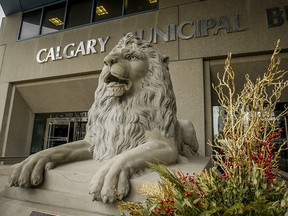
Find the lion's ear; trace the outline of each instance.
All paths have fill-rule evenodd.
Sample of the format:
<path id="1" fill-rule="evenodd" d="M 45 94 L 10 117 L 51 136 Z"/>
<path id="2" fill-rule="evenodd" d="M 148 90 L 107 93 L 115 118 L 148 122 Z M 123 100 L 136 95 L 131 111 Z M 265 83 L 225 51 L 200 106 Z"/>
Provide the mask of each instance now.
<path id="1" fill-rule="evenodd" d="M 163 63 L 167 64 L 168 66 L 169 62 L 169 56 L 167 56 L 163 55 Z"/>

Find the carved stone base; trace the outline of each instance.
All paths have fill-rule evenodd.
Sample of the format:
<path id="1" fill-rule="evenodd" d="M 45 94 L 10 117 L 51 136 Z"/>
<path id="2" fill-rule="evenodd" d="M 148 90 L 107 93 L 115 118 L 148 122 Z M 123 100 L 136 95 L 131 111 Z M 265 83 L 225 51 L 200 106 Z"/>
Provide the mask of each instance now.
<path id="1" fill-rule="evenodd" d="M 69 216 L 76 215 L 82 216 L 99 215 L 118 215 L 118 209 L 116 204 L 103 204 L 102 202 L 96 201 L 92 202 L 89 193 L 89 182 L 102 164 L 91 160 L 88 161 L 77 162 L 61 166 L 47 172 L 45 176 L 45 182 L 41 187 L 28 189 L 16 188 L 15 187 L 11 188 L 7 185 L 2 192 L 0 199 L 0 209 L 1 215 L 31 215 L 32 211 L 55 215 L 65 215 Z M 125 200 L 136 201 L 145 200 L 144 196 L 138 194 L 137 189 L 145 182 L 156 182 L 160 179 L 157 173 L 150 171 L 145 171 L 145 173 L 138 176 L 134 176 L 131 180 L 131 187 L 129 195 Z M 191 162 L 177 164 L 169 166 L 169 169 L 176 170 L 180 170 L 184 173 L 199 173 L 210 166 L 210 159 L 207 157 L 194 157 Z"/>

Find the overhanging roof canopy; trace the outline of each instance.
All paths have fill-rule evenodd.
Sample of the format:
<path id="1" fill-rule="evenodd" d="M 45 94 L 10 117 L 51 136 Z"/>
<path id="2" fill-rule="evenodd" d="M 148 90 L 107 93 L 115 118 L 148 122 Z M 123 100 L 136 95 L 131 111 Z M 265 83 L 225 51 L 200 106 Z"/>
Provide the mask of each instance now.
<path id="1" fill-rule="evenodd" d="M 28 10 L 45 5 L 51 3 L 59 1 L 62 1 L 60 0 L 0 0 L 0 4 L 6 16 L 19 12 Z"/>

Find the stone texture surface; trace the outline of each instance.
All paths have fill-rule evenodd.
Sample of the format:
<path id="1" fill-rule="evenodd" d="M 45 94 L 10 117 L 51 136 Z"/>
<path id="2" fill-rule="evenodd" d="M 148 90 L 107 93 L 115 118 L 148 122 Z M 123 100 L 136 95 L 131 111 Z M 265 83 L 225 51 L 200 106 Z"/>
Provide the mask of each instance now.
<path id="1" fill-rule="evenodd" d="M 88 191 L 91 178 L 99 168 L 102 165 L 92 160 L 89 160 L 60 166 L 46 173 L 44 183 L 40 188 L 23 189 L 14 187 L 10 188 L 7 183 L 5 187 L 2 185 L 7 181 L 9 172 L 8 172 L 0 178 L 1 187 L 0 208 L 1 216 L 20 215 L 30 215 L 32 211 L 45 212 L 56 215 L 77 215 L 81 216 L 100 215 L 118 215 L 118 209 L 116 204 L 104 204 L 101 202 L 92 202 Z M 149 170 L 147 170 L 139 176 L 134 176 L 131 180 L 131 188 L 130 193 L 125 200 L 141 201 L 146 198 L 142 195 L 138 194 L 138 188 L 145 182 L 157 182 L 159 178 L 158 174 Z M 180 170 L 185 173 L 200 173 L 206 168 L 210 166 L 210 158 L 206 157 L 196 157 L 191 160 L 192 161 L 169 166 L 170 170 Z"/>

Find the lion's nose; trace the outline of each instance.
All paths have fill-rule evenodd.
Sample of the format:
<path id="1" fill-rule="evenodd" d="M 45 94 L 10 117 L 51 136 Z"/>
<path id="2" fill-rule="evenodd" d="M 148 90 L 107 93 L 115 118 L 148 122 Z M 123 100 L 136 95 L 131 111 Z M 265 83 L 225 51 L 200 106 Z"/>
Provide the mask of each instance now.
<path id="1" fill-rule="evenodd" d="M 112 66 L 114 64 L 118 62 L 118 58 L 117 57 L 112 55 L 109 55 L 105 57 L 104 60 L 104 64 L 108 66 Z"/>

